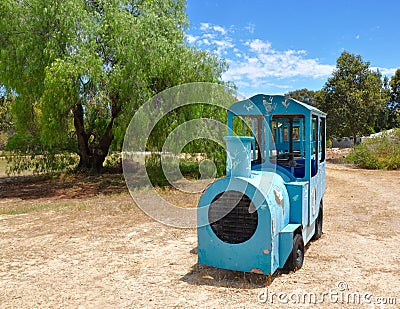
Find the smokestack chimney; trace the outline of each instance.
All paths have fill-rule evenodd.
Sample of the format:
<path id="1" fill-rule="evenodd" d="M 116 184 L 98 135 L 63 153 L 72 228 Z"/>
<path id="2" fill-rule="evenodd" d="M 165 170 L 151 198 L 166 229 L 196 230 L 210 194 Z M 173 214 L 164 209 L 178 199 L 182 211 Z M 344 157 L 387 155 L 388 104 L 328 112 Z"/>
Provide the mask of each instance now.
<path id="1" fill-rule="evenodd" d="M 224 139 L 226 142 L 227 159 L 226 166 L 226 177 L 244 177 L 249 178 L 251 174 L 251 143 L 254 142 L 254 137 L 244 136 L 225 136 Z"/>

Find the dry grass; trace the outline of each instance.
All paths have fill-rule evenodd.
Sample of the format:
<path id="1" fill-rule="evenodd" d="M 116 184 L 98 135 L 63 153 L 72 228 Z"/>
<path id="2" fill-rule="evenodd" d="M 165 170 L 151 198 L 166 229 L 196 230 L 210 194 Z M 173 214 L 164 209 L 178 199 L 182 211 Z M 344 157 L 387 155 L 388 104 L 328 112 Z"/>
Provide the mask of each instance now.
<path id="1" fill-rule="evenodd" d="M 7 176 L 6 172 L 7 164 L 6 160 L 4 156 L 0 156 L 0 177 L 4 177 Z"/>
<path id="2" fill-rule="evenodd" d="M 399 219 L 400 172 L 356 170 L 342 165 L 329 165 L 327 173 L 328 187 L 325 198 L 324 233 L 321 238 L 307 247 L 303 268 L 294 273 L 277 273 L 273 277 L 218 269 L 197 264 L 197 237 L 195 229 L 175 229 L 156 222 L 144 214 L 133 202 L 120 175 L 104 175 L 98 178 L 79 176 L 66 176 L 62 178 L 18 177 L 0 180 L 0 204 L 3 214 L 0 214 L 0 291 L 1 307 L 30 308 L 44 307 L 155 308 L 196 308 L 200 307 L 219 308 L 267 308 L 272 304 L 258 302 L 257 295 L 267 289 L 272 293 L 330 292 L 337 291 L 337 281 L 345 281 L 349 287 L 348 292 L 370 292 L 377 296 L 397 296 L 400 289 L 400 260 L 398 256 Z M 156 189 L 164 197 L 185 207 L 194 207 L 200 194 L 194 195 L 170 189 Z M 326 302 L 320 307 L 329 308 L 347 307 L 346 305 Z M 287 308 L 288 304 L 276 304 L 272 307 Z"/>

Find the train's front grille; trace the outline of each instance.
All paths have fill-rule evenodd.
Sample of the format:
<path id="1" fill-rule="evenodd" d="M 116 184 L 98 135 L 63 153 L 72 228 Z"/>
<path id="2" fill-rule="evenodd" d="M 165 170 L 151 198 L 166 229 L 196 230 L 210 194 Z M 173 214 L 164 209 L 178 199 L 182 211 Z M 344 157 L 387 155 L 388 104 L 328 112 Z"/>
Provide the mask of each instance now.
<path id="1" fill-rule="evenodd" d="M 218 238 L 227 243 L 234 244 L 238 244 L 246 241 L 252 237 L 256 230 L 258 223 L 258 215 L 254 205 L 248 197 L 248 196 L 236 191 L 227 191 L 216 196 L 210 205 L 208 214 L 209 220 L 212 229 Z"/>

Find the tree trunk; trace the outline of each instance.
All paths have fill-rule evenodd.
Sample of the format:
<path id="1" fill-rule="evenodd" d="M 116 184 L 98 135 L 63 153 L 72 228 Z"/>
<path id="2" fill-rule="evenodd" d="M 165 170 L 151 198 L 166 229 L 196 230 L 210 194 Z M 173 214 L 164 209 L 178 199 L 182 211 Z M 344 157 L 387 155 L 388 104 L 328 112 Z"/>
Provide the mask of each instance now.
<path id="1" fill-rule="evenodd" d="M 111 134 L 112 130 L 114 119 L 112 118 L 106 129 L 106 130 L 98 144 L 92 147 L 91 168 L 93 170 L 97 171 L 97 172 L 101 171 L 104 162 L 107 155 L 108 155 L 109 149 L 114 137 L 112 133 Z"/>
<path id="2" fill-rule="evenodd" d="M 353 141 L 354 145 L 353 143 L 354 147 L 357 143 L 357 132 L 353 131 L 352 134 L 353 132 Z"/>
<path id="3" fill-rule="evenodd" d="M 98 172 L 103 168 L 103 164 L 107 155 L 108 155 L 109 149 L 114 137 L 112 132 L 114 121 L 121 111 L 121 107 L 117 107 L 118 97 L 114 96 L 112 101 L 113 101 L 111 113 L 111 119 L 98 143 L 95 145 L 89 145 L 89 139 L 91 134 L 85 131 L 84 120 L 84 110 L 82 104 L 77 104 L 73 112 L 74 116 L 74 126 L 77 137 L 79 157 L 80 158 L 78 166 L 78 170 L 88 170 Z"/>
<path id="4" fill-rule="evenodd" d="M 78 153 L 80 158 L 78 166 L 78 169 L 91 169 L 90 158 L 90 151 L 88 145 L 88 141 L 89 137 L 87 133 L 86 135 L 84 124 L 84 115 L 83 106 L 80 104 L 76 104 L 74 111 L 73 109 L 74 119 L 74 125 L 77 138 L 78 146 Z"/>

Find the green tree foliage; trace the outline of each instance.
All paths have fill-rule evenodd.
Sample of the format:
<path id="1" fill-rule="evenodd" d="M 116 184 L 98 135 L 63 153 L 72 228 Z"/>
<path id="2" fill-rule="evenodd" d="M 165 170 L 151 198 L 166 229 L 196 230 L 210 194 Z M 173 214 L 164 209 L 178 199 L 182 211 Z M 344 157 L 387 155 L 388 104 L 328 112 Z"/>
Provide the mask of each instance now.
<path id="1" fill-rule="evenodd" d="M 393 113 L 392 106 L 393 104 L 390 98 L 390 88 L 389 81 L 388 77 L 385 76 L 383 79 L 383 84 L 382 93 L 383 95 L 386 99 L 386 103 L 383 108 L 379 113 L 374 127 L 375 132 L 379 132 L 393 128 Z"/>
<path id="2" fill-rule="evenodd" d="M 295 90 L 287 93 L 285 96 L 298 100 L 298 101 L 306 103 L 313 106 L 316 106 L 315 98 L 316 94 L 316 91 L 310 90 L 305 88 L 303 89 Z"/>
<path id="3" fill-rule="evenodd" d="M 318 99 L 318 105 L 323 111 L 328 113 L 328 124 L 327 130 L 329 136 L 353 136 L 355 143 L 357 135 L 371 133 L 376 122 L 377 117 L 382 110 L 387 99 L 383 90 L 380 71 L 373 71 L 369 68 L 370 63 L 364 61 L 360 55 L 351 54 L 345 51 L 341 55 L 337 60 L 336 69 L 326 83 L 321 92 Z"/>
<path id="4" fill-rule="evenodd" d="M 100 169 L 110 148 L 120 149 L 126 127 L 137 108 L 155 94 L 169 87 L 193 81 L 217 82 L 227 66 L 214 55 L 185 45 L 185 29 L 188 25 L 184 0 L 71 0 L 59 1 L 25 0 L 4 0 L 0 5 L 0 83 L 17 94 L 12 110 L 16 120 L 16 134 L 9 148 L 23 152 L 37 150 L 53 153 L 64 151 L 77 153 L 79 157 L 79 168 Z"/>
<path id="5" fill-rule="evenodd" d="M 399 107 L 400 103 L 400 69 L 397 69 L 395 73 L 395 75 L 393 75 L 390 82 L 391 94 L 391 99 L 392 101 L 397 103 L 397 107 Z"/>
<path id="6" fill-rule="evenodd" d="M 388 129 L 393 128 L 400 128 L 400 69 L 397 69 L 395 73 L 392 77 L 389 84 L 390 86 L 390 99 L 388 103 L 386 108 L 388 111 Z"/>

